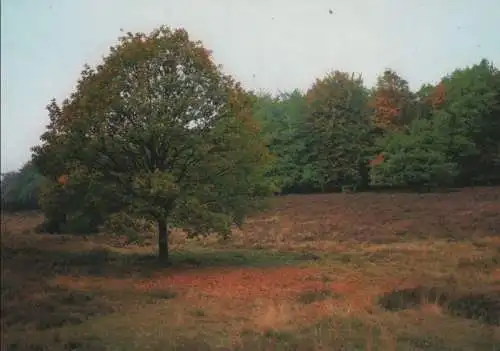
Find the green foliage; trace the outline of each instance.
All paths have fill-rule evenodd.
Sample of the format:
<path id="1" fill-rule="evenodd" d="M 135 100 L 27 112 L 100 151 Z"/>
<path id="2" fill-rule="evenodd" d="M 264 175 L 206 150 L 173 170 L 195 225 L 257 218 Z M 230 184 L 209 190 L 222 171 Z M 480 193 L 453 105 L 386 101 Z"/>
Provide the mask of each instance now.
<path id="1" fill-rule="evenodd" d="M 153 233 L 156 228 L 153 226 L 151 221 L 148 221 L 142 218 L 135 217 L 129 213 L 125 212 L 115 212 L 108 216 L 105 220 L 101 229 L 105 232 L 114 235 L 122 235 L 127 237 L 129 243 L 139 243 L 143 241 L 144 235 L 146 233 Z"/>
<path id="2" fill-rule="evenodd" d="M 307 123 L 303 131 L 303 137 L 308 139 L 307 147 L 308 153 L 305 158 L 304 171 L 302 175 L 302 181 L 310 184 L 315 188 L 323 190 L 340 189 L 344 186 L 356 187 L 366 187 L 368 183 L 368 176 L 367 166 L 371 153 L 371 126 L 369 121 L 368 98 L 368 91 L 363 85 L 362 78 L 336 71 L 317 81 L 307 93 L 307 97 L 309 104 Z"/>
<path id="3" fill-rule="evenodd" d="M 478 64 L 464 69 L 457 70 L 442 80 L 436 87 L 423 86 L 417 94 L 420 107 L 418 109 L 421 118 L 426 120 L 413 123 L 408 133 L 400 132 L 391 133 L 382 140 L 380 149 L 386 157 L 385 162 L 372 168 L 372 183 L 394 186 L 429 186 L 487 184 L 500 183 L 500 170 L 498 161 L 500 146 L 500 72 L 484 59 Z"/>
<path id="4" fill-rule="evenodd" d="M 254 114 L 262 123 L 262 132 L 269 148 L 276 158 L 267 175 L 276 181 L 283 192 L 302 192 L 339 189 L 343 186 L 349 186 L 353 188 L 368 186 L 368 175 L 367 162 L 371 155 L 371 129 L 368 117 L 368 109 L 367 105 L 368 91 L 363 85 L 362 79 L 342 72 L 335 72 L 320 80 L 304 95 L 298 91 L 274 97 L 265 94 L 257 97 L 254 107 Z"/>
<path id="5" fill-rule="evenodd" d="M 271 166 L 265 173 L 285 193 L 296 192 L 327 191 L 366 188 L 368 184 L 389 186 L 420 187 L 500 183 L 500 76 L 498 70 L 484 59 L 479 64 L 455 71 L 435 85 L 425 84 L 416 92 L 411 91 L 407 82 L 395 72 L 389 69 L 380 76 L 375 87 L 370 91 L 364 87 L 361 78 L 338 71 L 316 81 L 305 96 L 298 91 L 276 96 L 265 94 L 254 96 L 254 115 L 262 124 L 262 134 L 269 150 L 276 156 Z M 375 167 L 367 167 L 368 163 L 382 153 L 386 156 L 386 161 Z"/>
<path id="6" fill-rule="evenodd" d="M 163 27 L 148 34 L 127 34 L 111 51 L 102 64 L 93 69 L 85 67 L 75 93 L 59 107 L 53 102 L 48 107 L 51 123 L 42 138 L 43 144 L 34 149 L 34 161 L 44 175 L 55 181 L 62 174 L 68 175 L 69 181 L 63 185 L 52 185 L 53 190 L 46 193 L 48 203 L 64 205 L 66 220 L 79 217 L 80 212 L 89 215 L 96 224 L 112 213 L 123 212 L 158 222 L 160 231 L 160 257 L 167 259 L 167 232 L 169 224 L 186 230 L 190 235 L 201 235 L 217 232 L 228 236 L 232 223 L 241 224 L 244 217 L 253 210 L 258 208 L 271 189 L 269 183 L 263 176 L 270 158 L 259 134 L 259 129 L 251 115 L 251 97 L 213 63 L 209 52 L 198 42 L 190 41 L 186 31 Z"/>
<path id="7" fill-rule="evenodd" d="M 1 185 L 2 203 L 2 209 L 15 211 L 20 210 L 31 210 L 38 209 L 38 194 L 43 178 L 30 161 L 19 170 L 20 171 L 10 172 L 2 175 Z"/>
<path id="8" fill-rule="evenodd" d="M 286 192 L 295 190 L 299 190 L 302 171 L 300 160 L 305 154 L 306 148 L 304 141 L 300 134 L 305 126 L 305 119 L 308 109 L 307 102 L 304 95 L 300 91 L 296 90 L 290 93 L 284 93 L 274 98 L 268 94 L 263 94 L 256 96 L 253 108 L 254 117 L 258 120 L 262 127 L 261 132 L 264 139 L 269 150 L 275 157 L 269 168 L 267 169 L 266 176 L 273 180 L 278 190 Z"/>
<path id="9" fill-rule="evenodd" d="M 381 132 L 388 132 L 405 129 L 415 118 L 418 114 L 417 102 L 418 98 L 410 89 L 407 81 L 402 78 L 395 71 L 387 69 L 378 77 L 376 85 L 371 92 L 370 103 L 372 110 L 371 120 L 376 129 Z"/>
<path id="10" fill-rule="evenodd" d="M 410 126 L 407 132 L 397 132 L 389 134 L 380 141 L 385 159 L 382 163 L 373 165 L 371 169 L 371 181 L 375 185 L 402 187 L 426 187 L 447 186 L 452 184 L 454 177 L 457 173 L 457 164 L 448 160 L 446 147 L 448 141 L 444 135 L 439 133 L 439 129 L 435 128 L 434 123 L 426 120 L 415 120 Z"/>
<path id="11" fill-rule="evenodd" d="M 97 232 L 99 228 L 105 221 L 106 213 L 112 213 L 120 208 L 121 204 L 121 197 L 117 190 L 117 186 L 102 181 L 102 176 L 96 172 L 90 173 L 83 167 L 78 168 L 74 168 L 68 177 L 68 181 L 63 184 L 47 179 L 40 185 L 40 206 L 45 215 L 45 222 L 39 227 L 39 231 L 53 233 L 93 234 Z"/>
<path id="12" fill-rule="evenodd" d="M 464 69 L 455 70 L 452 74 L 444 78 L 442 82 L 445 88 L 446 94 L 445 102 L 439 112 L 447 115 L 448 121 L 448 127 L 451 135 L 466 138 L 473 144 L 476 151 L 473 155 L 453 155 L 459 165 L 460 172 L 458 181 L 462 185 L 467 185 L 473 183 L 500 183 L 500 168 L 498 163 L 500 144 L 500 71 L 486 60 L 482 60 L 480 63 Z M 450 152 L 454 152 L 453 147 Z"/>

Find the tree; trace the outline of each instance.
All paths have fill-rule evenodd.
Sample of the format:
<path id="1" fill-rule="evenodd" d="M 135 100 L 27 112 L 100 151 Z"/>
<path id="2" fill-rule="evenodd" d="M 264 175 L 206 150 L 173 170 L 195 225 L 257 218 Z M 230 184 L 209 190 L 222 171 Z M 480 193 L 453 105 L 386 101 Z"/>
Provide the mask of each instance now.
<path id="1" fill-rule="evenodd" d="M 446 86 L 441 82 L 435 86 L 428 84 L 424 84 L 415 95 L 416 99 L 415 104 L 415 118 L 431 119 L 434 112 L 438 111 L 444 104 L 446 100 Z"/>
<path id="2" fill-rule="evenodd" d="M 85 67 L 75 92 L 59 108 L 53 103 L 49 108 L 51 123 L 42 138 L 43 144 L 34 148 L 34 160 L 43 173 L 56 180 L 61 174 L 81 174 L 79 182 L 85 185 L 95 199 L 103 185 L 109 186 L 117 202 L 100 197 L 101 211 L 106 217 L 119 211 L 156 221 L 158 229 L 159 260 L 165 263 L 169 260 L 168 235 L 171 225 L 183 229 L 191 236 L 208 234 L 214 232 L 229 236 L 232 223 L 240 224 L 248 213 L 258 207 L 269 193 L 270 187 L 263 174 L 270 157 L 260 137 L 257 123 L 251 117 L 251 96 L 213 63 L 209 52 L 198 42 L 190 41 L 186 31 L 162 27 L 149 34 L 127 33 L 96 68 Z"/>
<path id="3" fill-rule="evenodd" d="M 27 162 L 19 171 L 10 172 L 3 174 L 1 182 L 2 206 L 2 210 L 31 210 L 38 209 L 38 194 L 43 178 L 37 171 L 31 162 Z"/>
<path id="4" fill-rule="evenodd" d="M 435 110 L 436 110 L 445 103 L 446 99 L 446 88 L 444 84 L 440 82 L 432 91 L 431 95 L 430 96 L 430 103 L 434 111 Z"/>
<path id="5" fill-rule="evenodd" d="M 386 69 L 382 75 L 378 77 L 376 86 L 373 90 L 370 105 L 373 109 L 372 124 L 381 131 L 389 131 L 400 130 L 407 126 L 415 117 L 415 95 L 410 91 L 407 80 L 402 79 L 394 70 Z"/>
<path id="6" fill-rule="evenodd" d="M 300 190 L 299 186 L 302 169 L 299 160 L 304 154 L 303 138 L 300 137 L 299 133 L 304 127 L 305 118 L 308 108 L 306 100 L 303 94 L 299 90 L 295 90 L 289 93 L 282 93 L 275 97 L 268 94 L 261 94 L 256 97 L 254 108 L 254 116 L 261 123 L 263 137 L 271 153 L 275 156 L 274 161 L 266 173 L 266 175 L 274 180 L 280 192 L 287 192 Z"/>
<path id="7" fill-rule="evenodd" d="M 307 138 L 309 155 L 303 167 L 303 177 L 306 182 L 310 182 L 322 190 L 340 189 L 344 186 L 363 187 L 368 186 L 368 161 L 371 154 L 372 132 L 369 119 L 368 100 L 368 92 L 363 85 L 362 78 L 343 72 L 335 71 L 322 79 L 318 79 L 307 93 L 307 97 L 309 104 L 307 119 L 307 124 L 303 130 L 303 138 Z"/>
<path id="8" fill-rule="evenodd" d="M 91 173 L 84 166 L 71 169 L 71 173 L 61 175 L 56 181 L 45 180 L 42 184 L 40 194 L 40 205 L 45 215 L 45 220 L 37 229 L 42 232 L 55 233 L 83 234 L 87 235 L 97 233 L 100 227 L 106 223 L 106 214 L 121 210 L 121 196 L 116 186 L 107 182 L 103 182 L 99 174 L 95 172 Z"/>
<path id="9" fill-rule="evenodd" d="M 498 152 L 500 148 L 500 71 L 484 58 L 480 63 L 464 69 L 458 69 L 448 76 L 443 78 L 442 85 L 446 92 L 446 98 L 437 111 L 436 117 L 447 121 L 446 127 L 450 136 L 450 150 L 454 150 L 452 146 L 455 138 L 466 138 L 473 144 L 476 151 L 472 153 L 455 155 L 455 162 L 459 163 L 460 173 L 460 184 L 465 185 L 477 182 L 482 183 L 500 183 L 500 170 L 497 161 L 500 156 Z"/>
<path id="10" fill-rule="evenodd" d="M 447 156 L 448 141 L 445 135 L 439 134 L 439 129 L 435 127 L 432 121 L 422 119 L 413 121 L 410 125 L 408 131 L 400 131 L 389 134 L 379 140 L 383 151 L 371 164 L 371 179 L 373 185 L 378 185 L 394 187 L 428 188 L 440 186 L 448 186 L 452 184 L 457 173 L 457 164 L 449 160 Z"/>

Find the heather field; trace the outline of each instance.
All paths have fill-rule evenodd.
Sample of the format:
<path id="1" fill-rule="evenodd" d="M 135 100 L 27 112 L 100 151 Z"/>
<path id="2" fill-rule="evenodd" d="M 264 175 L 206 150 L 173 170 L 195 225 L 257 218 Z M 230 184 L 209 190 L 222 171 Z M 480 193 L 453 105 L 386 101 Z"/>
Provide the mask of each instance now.
<path id="1" fill-rule="evenodd" d="M 174 231 L 170 238 L 173 266 L 164 269 L 157 264 L 155 235 L 149 233 L 137 243 L 129 243 L 126 238 L 106 235 L 82 236 L 39 234 L 33 228 L 44 219 L 36 211 L 2 215 L 2 349 L 11 350 L 388 350 L 499 350 L 500 343 L 500 187 L 483 187 L 436 194 L 384 193 L 293 195 L 274 198 L 272 209 L 251 218 L 226 241 L 214 236 L 203 239 L 186 239 L 183 233 Z"/>
<path id="2" fill-rule="evenodd" d="M 191 4 L 121 2 L 114 5 L 44 5 L 36 9 L 11 1 L 6 10 L 6 51 L 7 94 L 2 97 L 1 233 L 1 350 L 31 350 L 286 351 L 355 350 L 500 351 L 500 76 L 498 46 L 489 46 L 499 22 L 488 5 L 432 6 L 433 19 L 423 4 L 399 6 L 387 22 L 397 2 L 338 3 L 270 2 L 224 5 L 194 0 Z M 430 19 L 424 29 L 414 30 L 417 17 Z M 475 25 L 482 30 L 466 34 Z"/>

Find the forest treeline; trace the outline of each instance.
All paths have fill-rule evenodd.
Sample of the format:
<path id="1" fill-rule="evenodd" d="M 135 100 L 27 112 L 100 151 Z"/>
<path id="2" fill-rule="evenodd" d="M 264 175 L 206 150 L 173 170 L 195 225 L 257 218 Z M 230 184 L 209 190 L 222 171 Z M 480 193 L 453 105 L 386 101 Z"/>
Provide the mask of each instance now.
<path id="1" fill-rule="evenodd" d="M 322 192 L 339 191 L 346 188 L 362 190 L 372 187 L 431 189 L 438 187 L 459 187 L 483 184 L 499 184 L 500 178 L 500 71 L 485 59 L 475 65 L 457 70 L 442 78 L 436 85 L 426 84 L 417 91 L 411 91 L 407 82 L 393 70 L 387 70 L 380 75 L 375 86 L 370 89 L 365 86 L 361 76 L 337 71 L 317 80 L 305 94 L 297 90 L 277 96 L 262 94 L 255 96 L 254 117 L 260 121 L 268 147 L 276 158 L 267 175 L 275 178 L 283 192 Z"/>
<path id="2" fill-rule="evenodd" d="M 411 91 L 408 82 L 396 72 L 388 69 L 379 76 L 375 86 L 371 88 L 366 87 L 360 75 L 336 71 L 316 80 L 306 93 L 296 90 L 275 95 L 259 92 L 247 92 L 252 100 L 253 117 L 259 124 L 265 145 L 274 157 L 265 171 L 266 176 L 273 181 L 277 193 L 331 192 L 336 191 L 361 191 L 376 187 L 390 188 L 433 189 L 439 187 L 458 187 L 500 183 L 500 72 L 490 61 L 484 59 L 475 65 L 455 70 L 441 79 L 436 85 L 426 84 L 417 91 Z M 30 161 L 19 170 L 3 175 L 1 183 L 3 209 L 8 210 L 37 209 L 39 189 L 44 179 Z"/>

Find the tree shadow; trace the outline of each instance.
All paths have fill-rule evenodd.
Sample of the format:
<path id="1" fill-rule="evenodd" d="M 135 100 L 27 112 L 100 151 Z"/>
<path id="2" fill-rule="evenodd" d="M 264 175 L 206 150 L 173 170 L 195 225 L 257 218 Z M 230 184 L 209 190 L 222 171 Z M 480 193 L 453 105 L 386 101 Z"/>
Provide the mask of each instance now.
<path id="1" fill-rule="evenodd" d="M 173 252 L 171 256 L 172 265 L 167 270 L 159 262 L 157 256 L 137 253 L 124 253 L 102 248 L 82 251 L 66 250 L 55 247 L 36 247 L 27 245 L 9 246 L 2 242 L 2 282 L 1 286 L 2 308 L 2 325 L 11 330 L 21 330 L 26 327 L 36 330 L 47 330 L 70 325 L 78 325 L 93 317 L 112 313 L 116 310 L 112 301 L 115 295 L 127 299 L 144 301 L 176 298 L 175 290 L 153 289 L 142 294 L 140 298 L 133 292 L 109 290 L 104 293 L 99 289 L 88 289 L 77 283 L 91 277 L 105 278 L 104 280 L 148 279 L 157 272 L 164 274 L 186 270 L 197 270 L 213 267 L 264 267 L 293 264 L 316 258 L 316 256 L 293 253 L 267 252 L 263 250 L 237 250 L 233 251 L 207 250 Z M 54 280 L 58 278 L 77 278 L 74 286 L 61 285 Z"/>
<path id="2" fill-rule="evenodd" d="M 103 249 L 97 249 L 82 251 L 67 251 L 29 247 L 14 248 L 2 245 L 2 259 L 7 269 L 24 271 L 29 270 L 30 276 L 46 277 L 60 275 L 87 276 L 103 276 L 116 278 L 137 277 L 149 277 L 153 273 L 167 267 L 160 263 L 156 255 L 136 253 L 124 253 Z M 267 267 L 298 264 L 305 261 L 317 260 L 321 257 L 311 254 L 257 250 L 217 250 L 201 249 L 192 251 L 177 251 L 171 253 L 168 268 L 177 270 L 196 269 L 218 267 Z"/>

